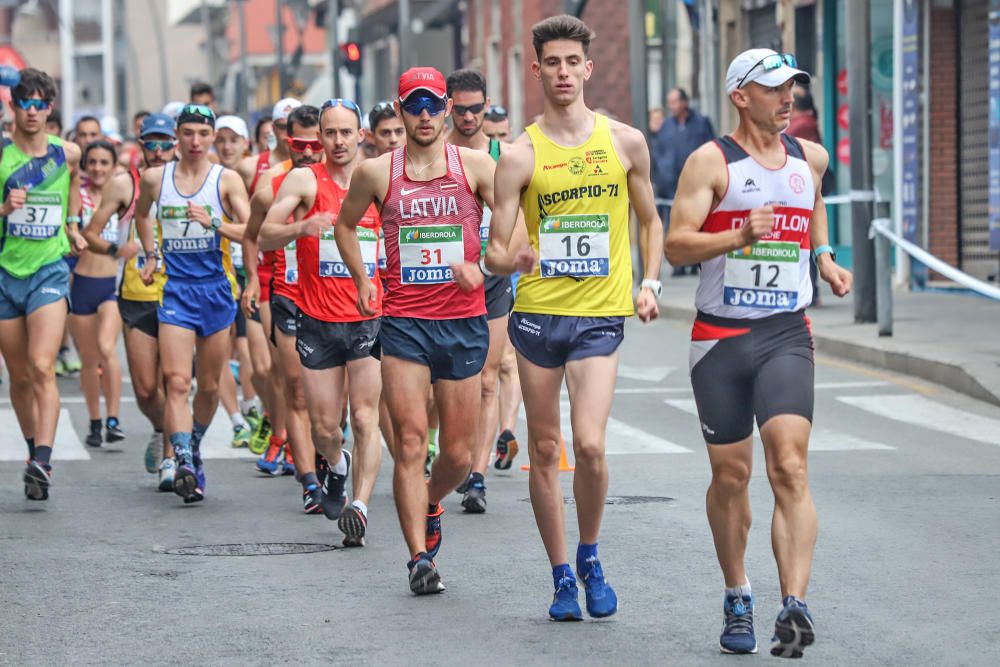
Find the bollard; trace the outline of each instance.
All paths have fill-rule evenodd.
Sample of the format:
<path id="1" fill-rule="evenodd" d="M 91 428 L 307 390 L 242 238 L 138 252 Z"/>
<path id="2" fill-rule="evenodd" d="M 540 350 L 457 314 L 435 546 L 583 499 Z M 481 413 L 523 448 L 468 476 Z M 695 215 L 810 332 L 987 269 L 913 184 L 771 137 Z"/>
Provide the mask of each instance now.
<path id="1" fill-rule="evenodd" d="M 879 232 L 880 227 L 888 226 L 890 222 L 888 218 L 878 218 L 872 221 L 869 236 L 874 238 L 876 286 L 877 323 L 879 336 L 893 336 L 892 284 L 892 276 L 891 259 L 892 245 L 889 239 Z"/>

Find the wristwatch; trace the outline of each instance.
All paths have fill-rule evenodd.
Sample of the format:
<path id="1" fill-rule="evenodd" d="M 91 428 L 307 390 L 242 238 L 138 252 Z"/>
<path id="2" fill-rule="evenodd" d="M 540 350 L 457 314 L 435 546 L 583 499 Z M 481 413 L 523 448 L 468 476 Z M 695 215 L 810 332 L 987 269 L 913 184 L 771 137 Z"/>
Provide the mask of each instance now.
<path id="1" fill-rule="evenodd" d="M 216 231 L 221 228 L 222 223 L 221 219 L 217 217 L 213 217 L 211 220 L 211 228 Z"/>
<path id="2" fill-rule="evenodd" d="M 818 260 L 821 254 L 830 253 L 832 259 L 836 262 L 836 253 L 833 248 L 833 247 L 827 244 L 824 244 L 814 249 L 814 257 Z"/>
<path id="3" fill-rule="evenodd" d="M 658 299 L 662 293 L 662 283 L 660 280 L 650 279 L 643 279 L 640 286 L 642 288 L 650 288 Z"/>
<path id="4" fill-rule="evenodd" d="M 106 254 L 112 257 L 116 256 L 119 250 L 119 245 L 116 243 L 109 243 L 109 247 Z"/>

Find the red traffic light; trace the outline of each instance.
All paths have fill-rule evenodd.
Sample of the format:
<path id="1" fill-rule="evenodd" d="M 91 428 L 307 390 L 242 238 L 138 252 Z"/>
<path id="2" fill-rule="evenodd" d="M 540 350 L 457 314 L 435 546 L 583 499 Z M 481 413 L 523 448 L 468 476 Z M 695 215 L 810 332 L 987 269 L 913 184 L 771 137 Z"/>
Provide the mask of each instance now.
<path id="1" fill-rule="evenodd" d="M 342 45 L 341 47 L 348 61 L 353 62 L 357 62 L 361 60 L 361 53 L 359 45 L 355 42 L 350 42 Z"/>

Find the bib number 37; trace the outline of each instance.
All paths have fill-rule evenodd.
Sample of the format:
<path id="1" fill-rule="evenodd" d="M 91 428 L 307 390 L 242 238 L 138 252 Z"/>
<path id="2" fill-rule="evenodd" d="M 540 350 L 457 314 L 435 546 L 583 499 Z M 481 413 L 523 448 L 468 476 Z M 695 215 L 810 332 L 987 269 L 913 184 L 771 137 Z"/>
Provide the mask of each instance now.
<path id="1" fill-rule="evenodd" d="M 565 277 L 584 278 L 609 276 L 610 270 L 610 233 L 609 216 L 605 214 L 578 214 L 544 217 L 539 224 L 539 250 L 541 278 Z"/>

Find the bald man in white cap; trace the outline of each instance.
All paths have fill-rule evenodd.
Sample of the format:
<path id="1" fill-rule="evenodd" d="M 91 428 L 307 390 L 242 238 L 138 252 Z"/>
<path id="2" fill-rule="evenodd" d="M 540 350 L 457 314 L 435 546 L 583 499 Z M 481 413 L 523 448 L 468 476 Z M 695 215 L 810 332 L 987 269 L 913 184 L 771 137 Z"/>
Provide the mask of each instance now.
<path id="1" fill-rule="evenodd" d="M 791 116 L 794 82 L 808 83 L 810 75 L 798 69 L 793 55 L 753 48 L 734 58 L 727 72 L 727 93 L 740 118 L 733 134 L 713 140 L 691 154 L 680 176 L 665 247 L 671 265 L 702 264 L 695 304 L 698 312 L 692 332 L 691 377 L 702 430 L 708 449 L 713 478 L 707 494 L 708 516 L 725 581 L 724 622 L 719 646 L 723 653 L 756 653 L 757 647 L 753 624 L 754 600 L 743 561 L 752 514 L 747 490 L 752 468 L 753 424 L 757 422 L 763 443 L 768 476 L 775 498 L 772 526 L 772 543 L 778 569 L 782 603 L 771 642 L 772 656 L 801 657 L 804 649 L 815 641 L 815 628 L 804 599 L 810 575 L 818 522 L 807 479 L 807 455 L 813 413 L 814 371 L 813 342 L 805 310 L 812 298 L 808 253 L 816 254 L 820 276 L 840 298 L 851 288 L 852 274 L 838 266 L 828 240 L 827 214 L 819 188 L 829 159 L 822 145 L 784 135 Z"/>

